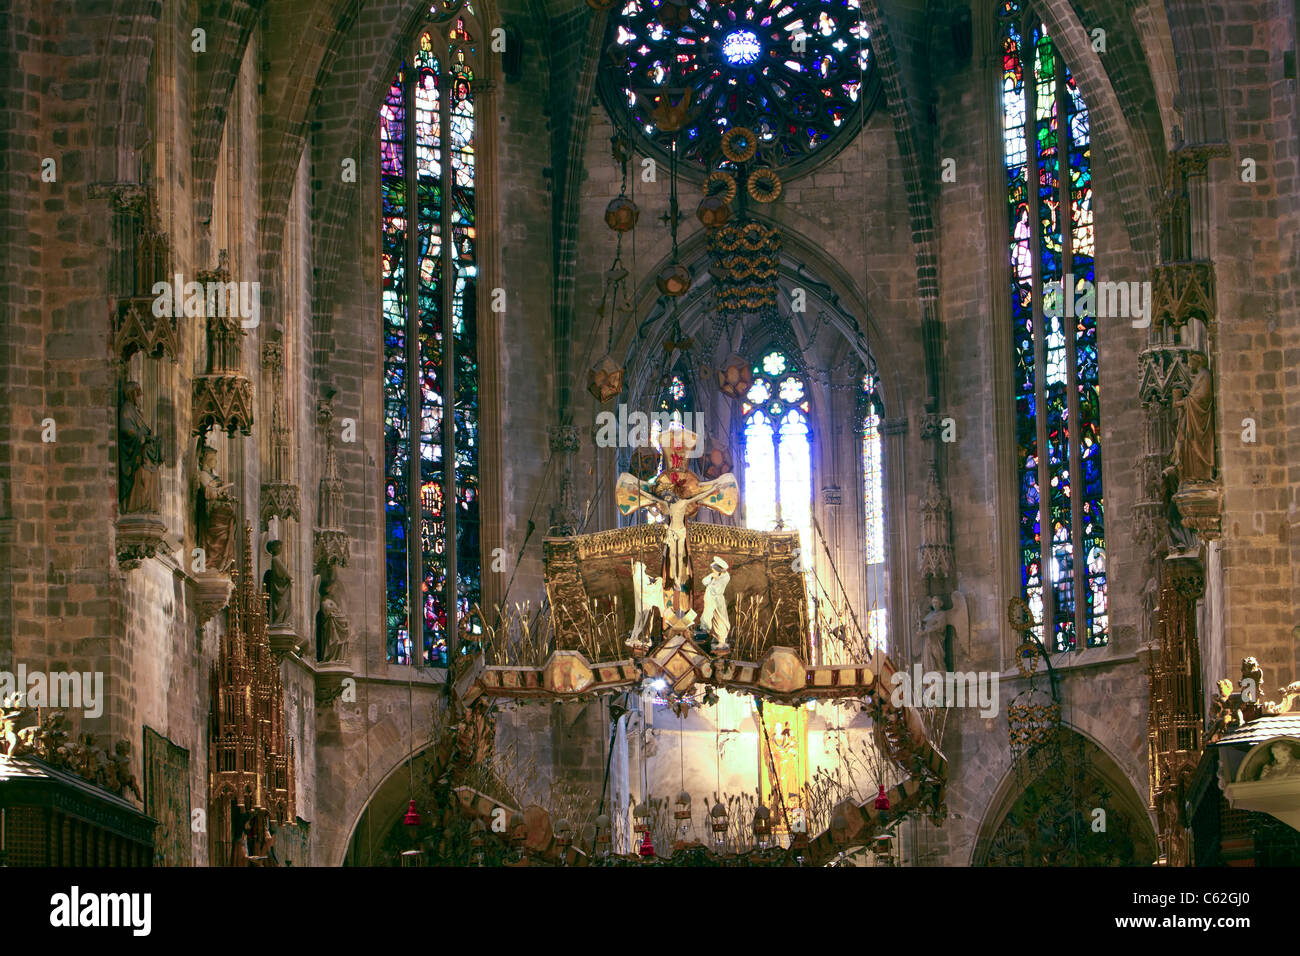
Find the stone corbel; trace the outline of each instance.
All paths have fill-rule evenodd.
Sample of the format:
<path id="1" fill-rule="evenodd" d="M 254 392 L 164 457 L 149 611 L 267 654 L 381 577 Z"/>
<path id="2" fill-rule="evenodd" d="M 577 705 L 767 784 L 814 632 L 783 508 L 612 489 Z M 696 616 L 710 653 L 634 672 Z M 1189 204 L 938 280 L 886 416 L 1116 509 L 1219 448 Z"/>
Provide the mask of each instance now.
<path id="1" fill-rule="evenodd" d="M 166 539 L 167 527 L 159 515 L 134 513 L 119 515 L 116 521 L 116 547 L 118 566 L 125 571 L 135 570 L 145 560 L 168 551 Z"/>

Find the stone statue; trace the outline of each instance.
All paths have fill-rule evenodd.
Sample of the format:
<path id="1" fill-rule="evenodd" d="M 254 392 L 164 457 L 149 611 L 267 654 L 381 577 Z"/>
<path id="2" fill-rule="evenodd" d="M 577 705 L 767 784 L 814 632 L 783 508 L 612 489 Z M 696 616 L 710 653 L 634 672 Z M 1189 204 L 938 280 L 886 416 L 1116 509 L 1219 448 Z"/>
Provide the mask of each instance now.
<path id="1" fill-rule="evenodd" d="M 159 468 L 162 462 L 161 438 L 155 435 L 147 423 L 142 408 L 142 388 L 137 382 L 128 382 L 125 387 L 123 399 L 119 409 L 118 440 L 118 483 L 119 507 L 122 514 L 150 513 L 155 514 L 160 511 Z"/>
<path id="2" fill-rule="evenodd" d="M 652 626 L 653 613 L 657 610 L 662 612 L 664 603 L 664 583 L 662 578 L 657 578 L 650 576 L 643 562 L 634 562 L 632 570 L 632 583 L 634 603 L 634 626 L 627 643 L 629 647 L 644 649 L 649 648 L 650 642 L 647 636 Z"/>
<path id="3" fill-rule="evenodd" d="M 947 635 L 948 615 L 943 606 L 943 598 L 937 594 L 929 598 L 929 609 L 920 620 L 918 628 L 919 646 L 920 654 L 914 654 L 923 666 L 923 670 L 928 673 L 944 673 L 948 671 Z"/>
<path id="4" fill-rule="evenodd" d="M 704 592 L 704 604 L 700 624 L 713 637 L 713 651 L 718 652 L 727 649 L 730 625 L 725 593 L 726 589 L 730 582 L 729 566 L 725 560 L 715 555 L 711 564 L 711 572 L 703 578 Z"/>
<path id="5" fill-rule="evenodd" d="M 281 555 L 284 543 L 279 540 L 269 540 L 266 548 L 271 557 L 270 566 L 264 573 L 262 581 L 268 604 L 268 627 L 286 627 L 291 625 L 292 605 L 292 579 L 286 563 Z"/>
<path id="6" fill-rule="evenodd" d="M 344 613 L 342 584 L 333 565 L 327 565 L 321 573 L 319 590 L 320 602 L 316 618 L 317 640 L 317 656 L 319 662 L 331 662 L 343 660 L 349 650 L 350 626 Z"/>
<path id="7" fill-rule="evenodd" d="M 231 483 L 221 481 L 215 470 L 217 450 L 203 442 L 198 450 L 199 472 L 195 507 L 196 517 L 196 542 L 204 551 L 204 563 L 208 572 L 224 572 L 234 565 L 237 518 Z"/>
<path id="8" fill-rule="evenodd" d="M 1200 353 L 1193 352 L 1188 359 L 1189 369 L 1192 375 L 1191 387 L 1184 395 L 1181 389 L 1175 390 L 1173 405 L 1177 415 L 1177 427 L 1171 465 L 1176 471 L 1181 483 L 1209 482 L 1213 480 L 1215 452 L 1213 426 L 1214 416 L 1213 375 L 1206 366 L 1206 357 Z"/>

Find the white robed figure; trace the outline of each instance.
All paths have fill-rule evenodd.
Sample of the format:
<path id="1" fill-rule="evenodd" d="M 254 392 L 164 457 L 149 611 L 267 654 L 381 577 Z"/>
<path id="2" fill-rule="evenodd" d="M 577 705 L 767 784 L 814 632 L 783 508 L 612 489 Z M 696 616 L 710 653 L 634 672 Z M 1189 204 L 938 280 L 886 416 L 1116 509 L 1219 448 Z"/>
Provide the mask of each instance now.
<path id="1" fill-rule="evenodd" d="M 730 581 L 729 564 L 719 556 L 715 556 L 711 564 L 711 572 L 703 578 L 704 594 L 703 611 L 700 621 L 701 627 L 709 633 L 713 640 L 713 652 L 721 652 L 727 650 L 730 625 L 725 593 Z"/>

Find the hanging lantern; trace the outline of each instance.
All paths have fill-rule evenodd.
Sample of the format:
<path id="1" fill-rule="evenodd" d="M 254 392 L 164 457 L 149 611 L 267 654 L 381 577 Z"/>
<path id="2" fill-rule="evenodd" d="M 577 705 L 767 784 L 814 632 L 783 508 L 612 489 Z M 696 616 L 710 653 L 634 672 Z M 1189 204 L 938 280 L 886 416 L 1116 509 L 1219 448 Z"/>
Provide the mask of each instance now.
<path id="1" fill-rule="evenodd" d="M 600 404 L 604 404 L 621 393 L 623 389 L 623 381 L 626 369 L 618 364 L 610 354 L 607 354 L 588 371 L 588 390 Z"/>
<path id="2" fill-rule="evenodd" d="M 753 383 L 753 370 L 750 364 L 736 353 L 728 358 L 724 364 L 717 372 L 719 387 L 723 394 L 736 399 L 744 399 Z"/>
<path id="3" fill-rule="evenodd" d="M 634 826 L 634 832 L 641 833 L 648 832 L 651 815 L 651 810 L 646 802 L 643 801 L 635 807 L 633 812 Z"/>
<path id="4" fill-rule="evenodd" d="M 674 818 L 677 822 L 677 846 L 685 846 L 692 842 L 690 838 L 691 824 L 691 796 L 684 790 L 678 794 L 674 807 Z"/>
<path id="5" fill-rule="evenodd" d="M 486 826 L 481 819 L 476 819 L 471 823 L 470 830 L 471 861 L 474 866 L 480 867 L 484 866 L 484 850 Z"/>
<path id="6" fill-rule="evenodd" d="M 697 217 L 704 227 L 708 229 L 718 228 L 725 224 L 730 217 L 731 210 L 726 200 L 721 195 L 711 195 L 704 197 L 697 208 Z"/>
<path id="7" fill-rule="evenodd" d="M 517 848 L 521 848 L 527 839 L 527 826 L 525 818 L 521 812 L 517 811 L 511 815 L 509 822 L 509 840 L 512 847 Z"/>
<path id="8" fill-rule="evenodd" d="M 892 857 L 893 843 L 892 836 L 888 831 L 883 831 L 875 837 L 872 846 L 873 853 L 882 858 Z"/>
<path id="9" fill-rule="evenodd" d="M 605 212 L 605 220 L 609 228 L 617 232 L 626 232 L 635 227 L 639 217 L 639 209 L 634 202 L 624 195 L 620 194 L 607 205 Z"/>
<path id="10" fill-rule="evenodd" d="M 890 810 L 890 802 L 886 794 L 885 787 L 881 784 L 876 798 L 874 804 L 875 809 L 882 812 L 886 812 Z"/>
<path id="11" fill-rule="evenodd" d="M 596 851 L 598 855 L 607 856 L 610 852 L 611 835 L 610 818 L 608 814 L 602 813 L 596 817 L 595 824 L 596 831 L 595 838 Z"/>
<path id="12" fill-rule="evenodd" d="M 797 866 L 802 866 L 806 863 L 807 852 L 809 845 L 809 840 L 806 831 L 800 830 L 794 833 L 790 846 L 790 852 L 794 859 Z"/>
<path id="13" fill-rule="evenodd" d="M 555 842 L 559 852 L 561 865 L 568 865 L 568 849 L 572 843 L 572 826 L 566 818 L 562 818 L 555 823 Z"/>
<path id="14" fill-rule="evenodd" d="M 727 445 L 715 439 L 710 439 L 709 448 L 701 460 L 702 473 L 707 480 L 711 480 L 732 471 L 734 463 L 731 453 Z"/>
<path id="15" fill-rule="evenodd" d="M 770 811 L 761 804 L 755 810 L 752 823 L 753 834 L 759 849 L 766 849 L 771 833 L 771 818 Z"/>
<path id="16" fill-rule="evenodd" d="M 689 270 L 680 263 L 673 262 L 663 268 L 656 277 L 656 283 L 661 293 L 668 296 L 675 297 L 681 296 L 689 290 L 691 283 L 691 275 Z"/>
<path id="17" fill-rule="evenodd" d="M 716 800 L 710 812 L 710 817 L 714 848 L 716 852 L 722 852 L 725 846 L 726 834 L 728 827 L 728 815 L 725 807 L 720 801 Z"/>
<path id="18" fill-rule="evenodd" d="M 416 807 L 416 800 L 410 799 L 408 809 L 403 819 L 403 824 L 411 838 L 415 839 L 416 834 L 422 823 L 421 817 Z"/>

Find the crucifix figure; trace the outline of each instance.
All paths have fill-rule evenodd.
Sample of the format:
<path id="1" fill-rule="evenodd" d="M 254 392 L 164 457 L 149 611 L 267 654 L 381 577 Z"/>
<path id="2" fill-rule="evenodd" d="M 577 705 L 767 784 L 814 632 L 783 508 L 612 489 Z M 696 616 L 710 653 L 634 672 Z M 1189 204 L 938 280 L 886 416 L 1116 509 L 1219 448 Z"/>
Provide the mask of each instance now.
<path id="1" fill-rule="evenodd" d="M 701 481 L 697 475 L 686 468 L 686 461 L 698 440 L 694 434 L 683 429 L 669 429 L 660 435 L 659 443 L 664 465 L 654 478 L 644 482 L 628 472 L 620 475 L 616 487 L 616 504 L 622 515 L 630 515 L 642 508 L 650 508 L 666 519 L 667 529 L 664 548 L 664 578 L 666 602 L 683 618 L 690 609 L 691 574 L 687 543 L 686 522 L 704 507 L 725 515 L 733 514 L 738 504 L 738 484 L 734 475 L 729 473 L 711 481 Z"/>

